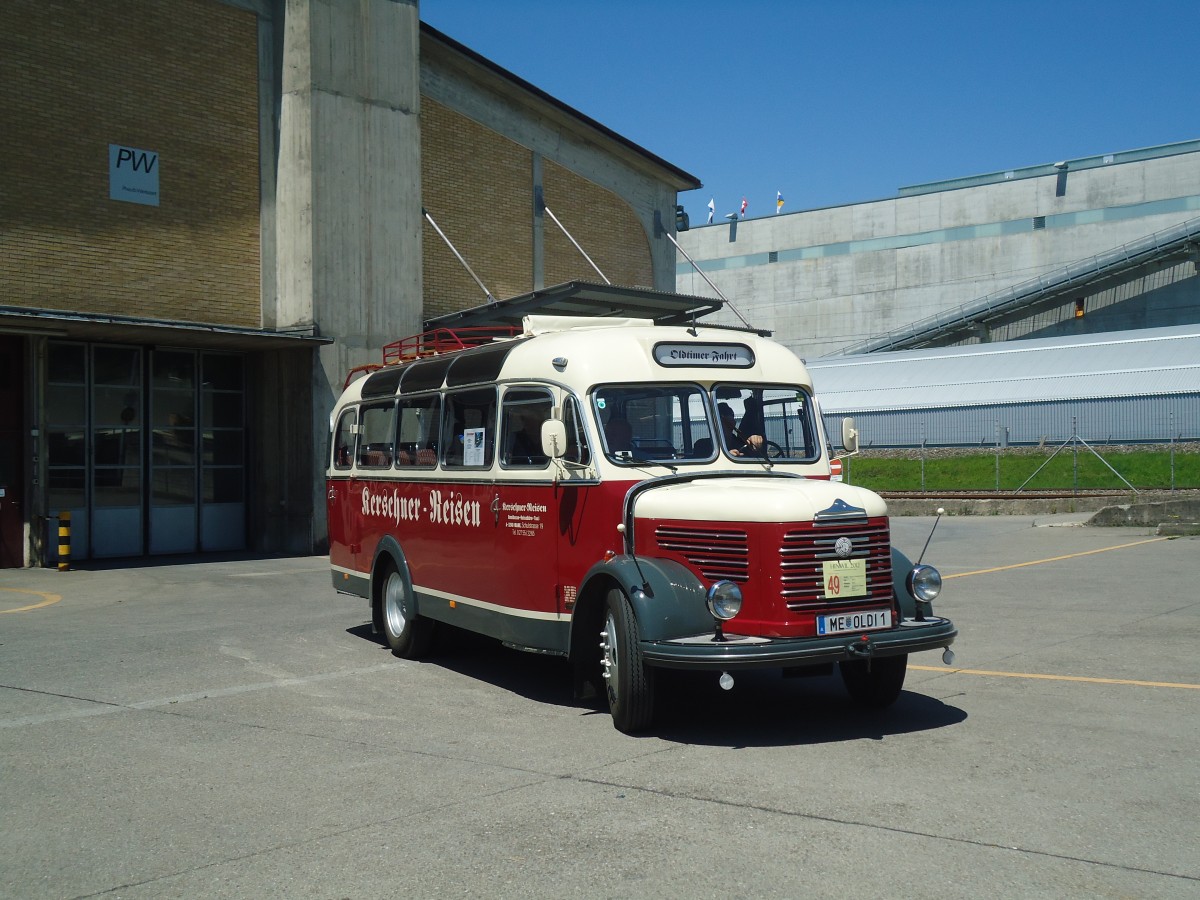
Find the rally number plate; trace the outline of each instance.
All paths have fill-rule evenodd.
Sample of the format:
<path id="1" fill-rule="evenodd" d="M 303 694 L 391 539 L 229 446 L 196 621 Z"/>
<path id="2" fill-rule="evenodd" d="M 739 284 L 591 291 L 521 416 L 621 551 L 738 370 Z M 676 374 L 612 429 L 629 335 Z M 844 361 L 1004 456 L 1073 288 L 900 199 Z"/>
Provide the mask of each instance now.
<path id="1" fill-rule="evenodd" d="M 825 598 L 832 600 L 864 596 L 868 593 L 867 583 L 866 560 L 861 559 L 850 559 L 828 560 L 822 563 L 822 575 Z"/>
<path id="2" fill-rule="evenodd" d="M 818 635 L 831 635 L 843 633 L 853 633 L 872 630 L 886 629 L 892 627 L 892 617 L 891 610 L 877 610 L 873 611 L 857 612 L 834 615 L 820 615 L 816 617 L 817 631 Z"/>

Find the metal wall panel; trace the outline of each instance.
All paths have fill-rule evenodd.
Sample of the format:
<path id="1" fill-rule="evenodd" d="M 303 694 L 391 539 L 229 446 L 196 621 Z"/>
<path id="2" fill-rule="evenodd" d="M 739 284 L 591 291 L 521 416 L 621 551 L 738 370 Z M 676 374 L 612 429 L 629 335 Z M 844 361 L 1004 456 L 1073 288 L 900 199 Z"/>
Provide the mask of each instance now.
<path id="1" fill-rule="evenodd" d="M 1070 439 L 1074 430 L 1087 443 L 1164 443 L 1170 440 L 1200 440 L 1200 391 L 1195 393 L 1146 397 L 1109 398 L 996 405 L 865 412 L 853 412 L 864 448 L 935 446 L 993 446 L 1000 444 L 1060 444 Z M 838 436 L 844 412 L 826 407 L 823 411 L 827 433 Z"/>

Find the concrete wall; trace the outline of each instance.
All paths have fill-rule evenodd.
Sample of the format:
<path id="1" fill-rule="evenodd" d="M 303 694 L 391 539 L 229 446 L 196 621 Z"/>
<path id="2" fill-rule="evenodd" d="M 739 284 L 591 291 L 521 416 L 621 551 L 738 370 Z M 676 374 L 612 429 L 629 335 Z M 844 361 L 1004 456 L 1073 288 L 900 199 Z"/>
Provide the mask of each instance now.
<path id="1" fill-rule="evenodd" d="M 350 368 L 380 359 L 380 347 L 400 334 L 418 332 L 421 317 L 420 106 L 417 55 L 419 21 L 416 1 L 368 0 L 357 3 L 288 0 L 282 30 L 281 89 L 276 216 L 278 296 L 275 301 L 277 328 L 316 326 L 319 333 L 337 339 L 319 352 L 312 378 L 309 446 L 323 446 L 329 412 Z M 313 510 L 324 510 L 323 457 L 312 453 L 308 482 Z M 326 539 L 323 520 L 312 527 L 317 547 Z"/>
<path id="2" fill-rule="evenodd" d="M 358 3 L 294 2 L 287 3 L 282 52 L 282 89 L 277 199 L 278 277 L 277 323 L 280 328 L 316 323 L 322 335 L 336 336 L 337 342 L 320 355 L 327 383 L 339 385 L 348 368 L 379 357 L 378 348 L 400 329 L 416 330 L 420 319 L 421 259 L 419 94 L 415 62 L 418 24 L 417 3 L 380 0 Z"/>
<path id="3" fill-rule="evenodd" d="M 818 357 L 916 321 L 954 309 L 973 300 L 1200 215 L 1200 147 L 1185 152 L 1123 160 L 1073 170 L 1068 166 L 1064 195 L 1058 196 L 1058 171 L 1005 178 L 1003 172 L 991 183 L 975 184 L 848 206 L 800 212 L 692 229 L 680 237 L 681 244 L 753 325 L 771 329 L 800 355 Z M 1200 301 L 1193 281 L 1163 302 L 1146 324 L 1167 325 L 1200 321 Z M 677 290 L 709 296 L 713 292 L 679 258 Z M 1188 197 L 1166 212 L 1136 205 Z M 942 229 L 975 228 L 974 236 L 936 234 Z M 1047 228 L 1034 227 L 1038 217 L 1046 217 Z M 1072 332 L 1080 323 L 1056 323 Z M 891 245 L 877 250 L 872 243 L 883 240 Z M 780 261 L 768 261 L 773 251 Z"/>

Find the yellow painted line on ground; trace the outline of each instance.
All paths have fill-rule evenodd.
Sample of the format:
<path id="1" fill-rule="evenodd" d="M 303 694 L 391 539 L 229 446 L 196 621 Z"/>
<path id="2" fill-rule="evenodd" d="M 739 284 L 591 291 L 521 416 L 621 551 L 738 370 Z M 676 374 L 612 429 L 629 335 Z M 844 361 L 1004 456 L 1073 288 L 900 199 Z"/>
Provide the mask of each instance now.
<path id="1" fill-rule="evenodd" d="M 1026 673 L 926 666 L 909 664 L 910 669 L 948 674 L 959 674 L 1074 682 L 1114 685 L 1192 689 L 1200 690 L 1200 684 L 1142 681 L 1136 680 Z"/>
<path id="2" fill-rule="evenodd" d="M 944 574 L 943 579 L 959 578 L 992 573 L 1086 556 L 1162 541 L 1169 540 L 1169 537 L 1156 537 L 1140 541 L 1044 559 L 955 574 Z"/>
<path id="3" fill-rule="evenodd" d="M 1115 685 L 1193 689 L 1200 690 L 1200 684 L 1141 681 L 1137 680 L 1055 675 L 1035 673 L 1021 673 L 985 670 L 961 669 L 915 665 L 909 665 L 910 669 L 951 674 L 967 674 L 972 675 Z M 966 577 L 1003 571 L 1075 558 L 1123 549 L 1166 540 L 1169 537 L 1156 537 L 1144 540 L 1049 558 L 963 573 L 944 575 L 943 579 Z"/>
<path id="4" fill-rule="evenodd" d="M 8 592 L 24 594 L 28 594 L 45 598 L 40 602 L 17 608 L 0 610 L 0 614 L 5 613 L 12 613 L 32 610 L 48 606 L 61 601 L 61 595 L 31 590 L 10 588 L 0 588 L 0 592 Z"/>

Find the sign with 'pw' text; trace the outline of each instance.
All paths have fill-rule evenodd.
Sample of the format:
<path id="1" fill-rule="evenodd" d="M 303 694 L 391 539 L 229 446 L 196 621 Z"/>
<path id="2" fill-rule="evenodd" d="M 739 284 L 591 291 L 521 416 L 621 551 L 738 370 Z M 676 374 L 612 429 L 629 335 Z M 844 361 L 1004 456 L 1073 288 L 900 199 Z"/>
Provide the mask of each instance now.
<path id="1" fill-rule="evenodd" d="M 159 156 L 157 152 L 113 144 L 109 144 L 110 199 L 152 206 L 159 206 Z"/>

